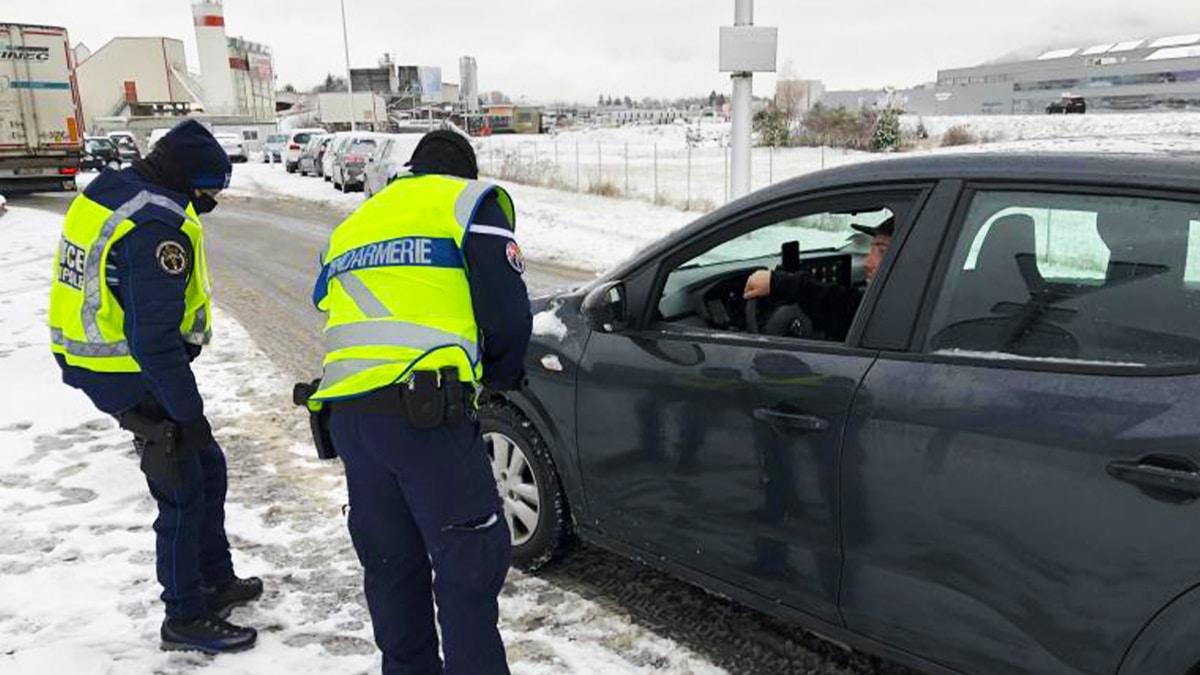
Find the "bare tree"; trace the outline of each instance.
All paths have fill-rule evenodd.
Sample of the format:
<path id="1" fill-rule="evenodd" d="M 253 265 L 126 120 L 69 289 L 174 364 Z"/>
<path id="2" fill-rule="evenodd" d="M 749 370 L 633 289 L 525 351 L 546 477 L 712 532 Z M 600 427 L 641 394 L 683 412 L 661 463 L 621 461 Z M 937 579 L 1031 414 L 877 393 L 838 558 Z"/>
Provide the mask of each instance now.
<path id="1" fill-rule="evenodd" d="M 790 129 L 798 125 L 804 114 L 812 105 L 811 97 L 812 93 L 809 83 L 803 80 L 797 75 L 793 64 L 789 60 L 780 72 L 777 79 L 775 99 L 775 106 L 784 116 Z"/>

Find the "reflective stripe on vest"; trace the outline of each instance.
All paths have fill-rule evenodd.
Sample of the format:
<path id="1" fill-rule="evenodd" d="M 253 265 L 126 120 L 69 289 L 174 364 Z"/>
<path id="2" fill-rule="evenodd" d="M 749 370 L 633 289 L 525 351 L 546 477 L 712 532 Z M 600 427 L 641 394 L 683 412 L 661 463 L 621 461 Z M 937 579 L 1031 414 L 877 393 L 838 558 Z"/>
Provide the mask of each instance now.
<path id="1" fill-rule="evenodd" d="M 443 176 L 408 176 L 394 182 L 337 227 L 331 237 L 325 263 L 313 298 L 329 316 L 325 332 L 326 355 L 321 386 L 312 399 L 318 401 L 354 397 L 403 380 L 416 368 L 432 370 L 455 366 L 464 380 L 477 381 L 483 376 L 477 331 L 462 247 L 471 220 L 487 194 L 497 193 L 507 213 L 511 213 L 511 200 L 502 190 L 490 184 Z"/>
<path id="2" fill-rule="evenodd" d="M 99 321 L 107 293 L 113 293 L 104 280 L 107 253 L 115 242 L 122 224 L 133 219 L 143 208 L 154 205 L 182 218 L 185 222 L 184 230 L 193 245 L 193 276 L 188 285 L 186 307 L 192 309 L 192 315 L 181 323 L 180 336 L 183 341 L 196 345 L 206 345 L 211 338 L 210 317 L 207 307 L 211 293 L 202 238 L 202 225 L 189 212 L 167 197 L 148 190 L 144 190 L 108 214 L 89 244 L 81 243 L 86 249 L 79 286 L 67 286 L 56 276 L 51 296 L 50 334 L 52 351 L 65 355 L 71 365 L 102 372 L 137 372 L 141 369 L 132 358 L 130 347 L 124 339 L 123 326 L 105 326 L 114 339 L 107 339 Z M 84 209 L 106 209 L 85 194 L 78 197 Z M 64 243 L 69 230 L 73 229 L 70 220 L 65 227 Z M 77 303 L 79 308 L 76 316 L 70 308 Z M 69 303 L 65 306 L 54 307 L 55 303 Z M 74 210 L 68 212 L 68 218 L 83 216 L 73 216 Z M 186 231 L 189 224 L 195 232 Z"/>

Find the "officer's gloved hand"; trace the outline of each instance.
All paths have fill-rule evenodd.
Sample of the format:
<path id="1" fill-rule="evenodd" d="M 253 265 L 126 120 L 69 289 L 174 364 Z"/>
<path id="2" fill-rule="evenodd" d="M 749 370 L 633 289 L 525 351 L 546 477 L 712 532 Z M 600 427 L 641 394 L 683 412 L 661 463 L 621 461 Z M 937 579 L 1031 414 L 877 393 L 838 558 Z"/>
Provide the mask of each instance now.
<path id="1" fill-rule="evenodd" d="M 179 423 L 179 438 L 177 442 L 177 447 L 181 456 L 200 451 L 214 442 L 211 427 L 207 419 L 202 416 L 191 421 Z"/>

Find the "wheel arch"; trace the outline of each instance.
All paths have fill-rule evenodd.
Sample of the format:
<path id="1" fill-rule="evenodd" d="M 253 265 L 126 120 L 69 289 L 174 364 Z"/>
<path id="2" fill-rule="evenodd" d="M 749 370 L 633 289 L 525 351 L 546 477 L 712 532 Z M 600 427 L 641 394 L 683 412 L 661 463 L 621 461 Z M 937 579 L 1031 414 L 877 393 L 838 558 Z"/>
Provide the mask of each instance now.
<path id="1" fill-rule="evenodd" d="M 575 460 L 573 438 L 567 439 L 552 421 L 550 414 L 537 398 L 532 396 L 525 390 L 519 390 L 487 395 L 480 403 L 496 403 L 513 407 L 528 420 L 546 443 L 555 465 L 559 480 L 566 498 L 567 511 L 576 529 L 579 523 L 584 521 L 586 506 L 578 464 Z"/>
<path id="2" fill-rule="evenodd" d="M 1200 634 L 1200 583 L 1180 594 L 1156 613 L 1138 633 L 1127 650 L 1117 670 L 1117 675 L 1190 675 L 1200 662 L 1200 641 L 1196 640 L 1196 635 Z"/>

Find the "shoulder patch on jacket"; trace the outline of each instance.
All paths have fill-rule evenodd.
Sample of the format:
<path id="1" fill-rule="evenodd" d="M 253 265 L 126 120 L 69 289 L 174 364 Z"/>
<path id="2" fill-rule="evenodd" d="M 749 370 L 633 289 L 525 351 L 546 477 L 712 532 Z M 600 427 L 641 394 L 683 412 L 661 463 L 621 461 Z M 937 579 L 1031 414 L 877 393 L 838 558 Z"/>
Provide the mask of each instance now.
<path id="1" fill-rule="evenodd" d="M 515 241 L 509 240 L 506 245 L 506 256 L 508 264 L 519 274 L 525 273 L 526 265 L 522 253 L 518 245 Z"/>
<path id="2" fill-rule="evenodd" d="M 175 276 L 182 275 L 188 271 L 190 263 L 187 253 L 181 244 L 170 239 L 159 244 L 156 249 L 156 258 L 161 269 L 168 274 Z"/>

